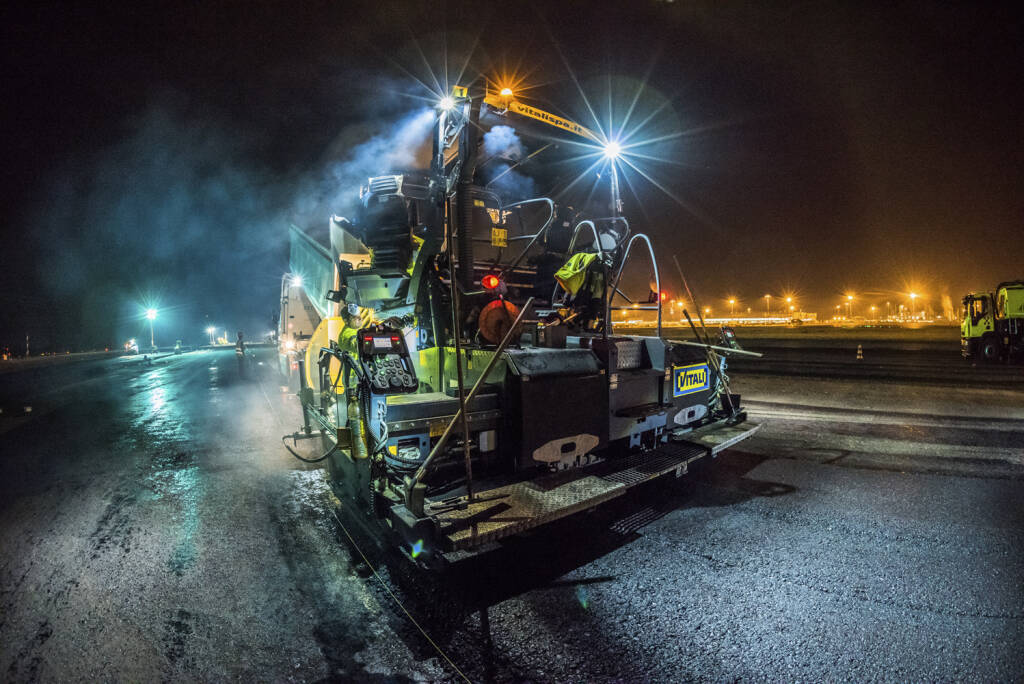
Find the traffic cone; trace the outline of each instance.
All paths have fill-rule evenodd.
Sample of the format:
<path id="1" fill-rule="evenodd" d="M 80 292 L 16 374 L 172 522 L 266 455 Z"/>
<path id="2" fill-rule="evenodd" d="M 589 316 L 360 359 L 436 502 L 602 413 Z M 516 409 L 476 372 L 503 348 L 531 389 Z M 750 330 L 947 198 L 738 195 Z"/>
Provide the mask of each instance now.
<path id="1" fill-rule="evenodd" d="M 858 344 L 856 355 L 856 359 L 859 360 L 863 360 L 863 354 L 862 345 Z"/>

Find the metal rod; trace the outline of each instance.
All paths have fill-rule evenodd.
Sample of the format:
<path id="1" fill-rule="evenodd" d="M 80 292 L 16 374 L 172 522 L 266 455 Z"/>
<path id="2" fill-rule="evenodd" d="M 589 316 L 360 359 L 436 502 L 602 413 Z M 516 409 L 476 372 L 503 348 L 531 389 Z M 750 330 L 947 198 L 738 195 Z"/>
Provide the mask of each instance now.
<path id="1" fill-rule="evenodd" d="M 523 317 L 532 305 L 534 298 L 530 297 L 523 306 L 514 322 L 501 341 L 478 379 L 465 398 L 465 402 L 460 406 L 459 413 L 453 416 L 446 429 L 424 462 L 416 472 L 409 487 L 410 490 L 422 480 L 436 456 L 442 451 L 453 431 L 456 422 L 463 417 L 465 405 L 470 404 L 500 356 L 513 337 Z"/>
<path id="2" fill-rule="evenodd" d="M 704 346 L 708 345 L 708 340 L 702 338 L 700 334 L 696 328 L 688 311 L 685 307 L 683 313 L 690 326 L 691 329 L 697 341 L 700 346 Z"/>
<path id="3" fill-rule="evenodd" d="M 676 344 L 700 348 L 705 349 L 709 348 L 713 350 L 722 352 L 726 354 L 732 354 L 762 358 L 762 353 L 720 346 L 682 340 L 668 339 L 666 341 Z"/>
<path id="4" fill-rule="evenodd" d="M 610 162 L 611 170 L 611 188 L 612 202 L 613 218 L 618 218 L 622 212 L 622 203 L 620 195 L 618 172 L 615 160 L 611 158 Z"/>
<path id="5" fill-rule="evenodd" d="M 554 143 L 549 143 L 542 147 L 512 165 L 504 171 L 500 173 L 488 182 L 485 186 L 485 188 L 490 186 L 496 181 L 522 164 L 550 147 Z M 482 166 L 491 160 L 496 155 L 492 155 L 479 164 Z"/>
<path id="6" fill-rule="evenodd" d="M 464 456 L 466 475 L 466 483 L 469 501 L 473 500 L 472 468 L 469 447 L 469 429 L 465 414 L 466 403 L 464 393 L 464 381 L 462 365 L 461 328 L 461 313 L 459 289 L 456 285 L 456 278 L 452 277 L 450 281 L 450 294 L 452 301 L 453 329 L 454 334 L 457 387 L 460 408 L 458 414 L 462 418 L 461 423 L 464 439 Z M 459 224 L 456 228 L 460 233 L 467 227 Z M 449 240 L 449 263 L 452 263 L 450 247 L 452 240 Z M 472 263 L 468 266 L 472 270 Z"/>
<path id="7" fill-rule="evenodd" d="M 707 331 L 701 311 L 701 307 L 693 295 L 687 282 L 675 254 L 673 254 L 673 260 L 683 284 L 691 301 L 694 303 L 705 339 L 708 345 L 710 346 L 710 337 Z"/>

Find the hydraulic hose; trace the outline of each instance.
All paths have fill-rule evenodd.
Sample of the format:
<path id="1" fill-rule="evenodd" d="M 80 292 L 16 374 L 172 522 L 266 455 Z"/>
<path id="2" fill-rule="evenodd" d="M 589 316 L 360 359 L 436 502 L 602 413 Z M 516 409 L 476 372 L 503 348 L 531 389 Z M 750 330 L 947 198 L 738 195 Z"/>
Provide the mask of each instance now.
<path id="1" fill-rule="evenodd" d="M 321 462 L 325 460 L 335 452 L 338 448 L 337 443 L 326 452 L 322 455 L 316 458 L 311 459 L 302 456 L 284 441 L 291 436 L 294 439 L 298 437 L 298 432 L 291 435 L 283 435 L 281 439 L 283 446 L 297 459 L 303 462 L 313 464 Z"/>

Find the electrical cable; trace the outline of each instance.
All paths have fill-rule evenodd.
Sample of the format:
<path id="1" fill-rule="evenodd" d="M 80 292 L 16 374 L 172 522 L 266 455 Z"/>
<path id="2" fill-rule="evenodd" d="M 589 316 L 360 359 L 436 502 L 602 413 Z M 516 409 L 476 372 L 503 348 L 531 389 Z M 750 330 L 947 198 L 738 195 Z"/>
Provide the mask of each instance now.
<path id="1" fill-rule="evenodd" d="M 347 538 L 367 566 L 380 583 L 384 590 L 437 652 L 465 682 L 472 682 L 458 667 L 452 660 L 428 634 L 391 590 L 356 542 L 335 511 L 331 510 L 332 515 Z"/>
<path id="2" fill-rule="evenodd" d="M 331 510 L 332 515 L 351 544 L 379 582 L 387 594 L 401 610 L 427 641 L 459 676 L 467 683 L 472 682 L 453 661 L 429 635 L 387 585 L 376 569 L 356 542 L 335 511 Z M 280 419 L 262 385 L 262 381 L 258 379 L 258 383 L 262 392 L 275 419 L 280 426 Z M 288 449 L 299 459 L 308 462 L 314 462 L 297 455 L 285 444 Z"/>

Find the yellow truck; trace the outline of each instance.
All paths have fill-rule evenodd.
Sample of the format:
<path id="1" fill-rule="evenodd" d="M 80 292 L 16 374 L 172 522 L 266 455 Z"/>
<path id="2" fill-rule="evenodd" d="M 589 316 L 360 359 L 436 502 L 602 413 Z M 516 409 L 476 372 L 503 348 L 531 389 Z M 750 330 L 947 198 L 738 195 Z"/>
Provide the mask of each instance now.
<path id="1" fill-rule="evenodd" d="M 993 292 L 977 292 L 966 295 L 963 299 L 963 312 L 961 324 L 961 350 L 964 357 L 971 359 L 980 359 L 986 362 L 1009 360 L 1024 354 L 1024 280 L 1001 282 Z"/>

